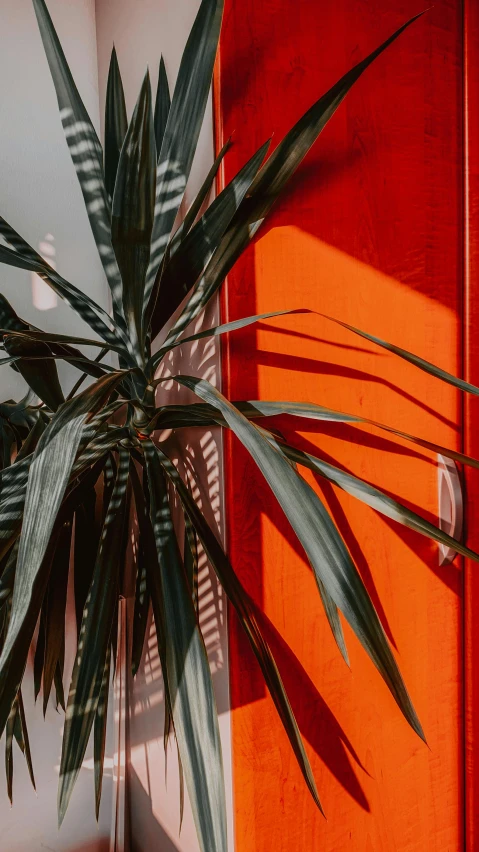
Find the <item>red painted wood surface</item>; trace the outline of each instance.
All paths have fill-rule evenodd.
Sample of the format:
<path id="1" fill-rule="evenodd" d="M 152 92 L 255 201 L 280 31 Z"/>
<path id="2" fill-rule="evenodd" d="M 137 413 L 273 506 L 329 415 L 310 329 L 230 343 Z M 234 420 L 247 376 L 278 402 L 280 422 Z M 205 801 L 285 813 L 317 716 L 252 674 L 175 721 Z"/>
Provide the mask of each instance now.
<path id="1" fill-rule="evenodd" d="M 464 317 L 465 339 L 465 378 L 474 383 L 479 384 L 479 62 L 479 7 L 475 0 L 465 0 L 464 19 L 464 131 L 465 221 L 464 245 L 465 267 L 465 313 Z M 476 565 L 466 560 L 465 569 L 465 637 L 464 641 L 465 659 L 465 714 L 466 848 L 471 851 L 479 847 L 479 694 L 478 660 L 479 638 L 479 576 Z M 479 549 L 479 531 L 477 523 L 477 510 L 479 506 L 479 481 L 471 471 L 464 471 L 467 496 L 467 510 L 466 519 L 468 540 L 475 549 Z M 464 442 L 466 452 L 479 455 L 479 407 L 477 398 L 466 397 L 464 413 Z"/>
<path id="2" fill-rule="evenodd" d="M 463 665 L 462 564 L 439 568 L 437 546 L 378 515 L 333 488 L 316 483 L 348 545 L 397 650 L 397 658 L 427 734 L 429 749 L 409 729 L 369 659 L 346 626 L 351 670 L 342 661 L 328 629 L 310 569 L 271 492 L 235 440 L 227 438 L 227 511 L 230 555 L 245 586 L 265 612 L 265 624 L 311 758 L 328 821 L 319 814 L 309 796 L 258 669 L 232 613 L 230 621 L 230 647 L 236 837 L 237 852 L 334 852 L 349 849 L 359 852 L 456 852 L 464 848 Z M 462 117 L 462 5 L 454 0 L 441 0 L 366 72 L 325 130 L 255 244 L 230 275 L 222 306 L 228 319 L 264 311 L 305 306 L 331 314 L 395 342 L 458 374 L 462 368 L 463 256 Z M 421 7 L 409 0 L 381 4 L 367 0 L 301 0 L 227 1 L 216 85 L 218 146 L 233 132 L 235 143 L 224 168 L 227 180 L 272 132 L 274 145 L 312 102 L 349 68 Z M 233 334 L 224 347 L 224 389 L 231 399 L 306 399 L 370 417 L 456 448 L 462 444 L 462 402 L 453 389 L 317 318 L 295 316 Z M 323 428 L 282 418 L 277 425 L 302 448 L 313 448 L 436 520 L 437 514 L 436 464 L 431 454 L 372 429 Z"/>

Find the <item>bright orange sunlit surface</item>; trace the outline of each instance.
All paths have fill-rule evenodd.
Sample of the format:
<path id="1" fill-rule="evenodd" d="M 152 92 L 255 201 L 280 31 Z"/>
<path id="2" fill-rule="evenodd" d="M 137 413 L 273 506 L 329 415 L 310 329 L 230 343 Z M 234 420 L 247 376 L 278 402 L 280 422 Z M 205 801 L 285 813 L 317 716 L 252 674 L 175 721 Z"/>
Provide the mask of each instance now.
<path id="1" fill-rule="evenodd" d="M 371 662 L 346 625 L 351 671 L 341 659 L 326 621 L 312 573 L 271 492 L 236 441 L 230 438 L 227 450 L 227 523 L 231 559 L 247 589 L 266 614 L 265 627 L 305 740 L 328 821 L 319 814 L 309 796 L 271 700 L 234 615 L 229 619 L 236 838 L 237 852 L 343 852 L 458 852 L 463 848 L 462 657 L 462 562 L 440 569 L 436 545 L 377 514 L 331 486 L 317 482 L 382 618 L 428 739 L 428 749 L 408 727 Z M 461 370 L 461 309 L 459 128 L 456 133 L 460 20 L 453 2 L 442 2 L 366 74 L 330 125 L 259 241 L 230 275 L 223 306 L 228 319 L 266 311 L 306 307 L 341 319 L 413 351 L 458 375 Z M 416 10 L 412 3 L 390 4 L 386 13 L 376 17 L 367 3 L 344 0 L 324 7 L 307 0 L 296 14 L 287 0 L 239 6 L 228 0 L 218 82 L 219 145 L 234 128 L 238 141 L 225 168 L 227 180 L 273 129 L 276 141 L 323 90 Z M 232 335 L 225 345 L 224 387 L 230 398 L 310 401 L 377 420 L 450 447 L 461 447 L 461 408 L 456 391 L 314 314 L 268 321 Z M 376 429 L 326 425 L 284 417 L 274 423 L 296 445 L 336 463 L 400 499 L 432 521 L 437 521 L 437 473 L 434 455 Z"/>

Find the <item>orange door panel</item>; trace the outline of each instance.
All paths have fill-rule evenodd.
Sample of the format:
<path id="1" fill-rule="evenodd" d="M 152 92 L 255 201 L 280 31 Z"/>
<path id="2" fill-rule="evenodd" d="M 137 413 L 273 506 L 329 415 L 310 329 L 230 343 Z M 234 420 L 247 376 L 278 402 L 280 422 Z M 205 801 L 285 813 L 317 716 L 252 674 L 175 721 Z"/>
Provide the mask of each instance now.
<path id="1" fill-rule="evenodd" d="M 382 618 L 427 736 L 428 748 L 411 732 L 370 660 L 346 625 L 351 668 L 344 663 L 331 636 L 308 562 L 267 485 L 236 441 L 228 436 L 226 463 L 229 551 L 243 583 L 265 613 L 264 626 L 278 661 L 312 763 L 327 820 L 312 802 L 261 676 L 233 613 L 229 617 L 236 852 L 343 852 L 458 852 L 464 848 L 463 661 L 463 584 L 461 560 L 440 568 L 437 546 L 305 473 L 328 505 Z M 229 276 L 222 308 L 228 320 L 265 311 L 305 307 L 336 317 L 396 343 L 459 375 L 462 369 L 463 241 L 462 214 L 462 5 L 455 0 L 439 0 L 361 78 L 324 131 L 253 246 Z M 218 146 L 233 132 L 234 146 L 225 161 L 227 180 L 272 133 L 272 147 L 316 98 L 419 8 L 410 0 L 379 4 L 364 0 L 264 0 L 227 0 L 215 92 Z M 312 313 L 277 319 L 232 334 L 224 347 L 224 389 L 230 398 L 310 401 L 368 417 L 460 450 L 462 443 L 462 402 L 452 389 Z M 280 418 L 275 423 L 293 443 L 339 465 L 397 497 L 435 523 L 437 519 L 437 464 L 433 454 L 379 431 Z"/>

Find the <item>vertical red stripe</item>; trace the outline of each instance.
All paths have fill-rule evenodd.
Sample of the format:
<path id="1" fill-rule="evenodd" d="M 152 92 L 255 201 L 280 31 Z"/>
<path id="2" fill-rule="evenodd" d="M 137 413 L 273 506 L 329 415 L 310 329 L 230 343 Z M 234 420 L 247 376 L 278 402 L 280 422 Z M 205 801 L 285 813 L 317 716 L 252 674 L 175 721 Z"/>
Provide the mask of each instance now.
<path id="1" fill-rule="evenodd" d="M 465 334 L 465 379 L 479 386 L 479 4 L 474 0 L 464 0 L 464 156 L 465 202 L 464 254 L 465 308 L 464 312 Z M 479 565 L 467 560 L 465 567 L 465 721 L 466 755 L 465 759 L 466 809 L 466 849 L 471 852 L 479 848 L 479 595 Z M 465 469 L 465 481 L 467 494 L 466 515 L 468 545 L 479 551 L 479 479 L 476 471 Z M 479 457 L 479 400 L 469 395 L 465 399 L 465 426 L 464 441 L 466 454 Z"/>

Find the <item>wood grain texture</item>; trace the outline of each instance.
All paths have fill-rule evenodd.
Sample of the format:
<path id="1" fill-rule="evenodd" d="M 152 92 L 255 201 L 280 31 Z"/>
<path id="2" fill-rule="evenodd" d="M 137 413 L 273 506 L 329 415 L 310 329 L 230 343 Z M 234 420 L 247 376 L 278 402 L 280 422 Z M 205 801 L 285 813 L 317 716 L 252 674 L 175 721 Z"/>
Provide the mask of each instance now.
<path id="1" fill-rule="evenodd" d="M 377 515 L 335 489 L 316 483 L 348 544 L 397 651 L 398 660 L 425 729 L 429 750 L 409 730 L 373 666 L 346 626 L 352 669 L 346 668 L 330 635 L 309 566 L 268 488 L 235 440 L 228 436 L 226 459 L 227 511 L 230 556 L 245 586 L 265 612 L 264 624 L 290 695 L 314 770 L 327 817 L 325 822 L 309 797 L 271 701 L 233 614 L 230 619 L 230 646 L 236 837 L 236 852 L 338 851 L 373 852 L 457 852 L 463 848 L 463 614 L 462 565 L 439 568 L 437 546 Z M 441 0 L 367 71 L 325 130 L 255 244 L 229 276 L 222 309 L 228 320 L 267 310 L 307 307 L 328 313 L 399 344 L 455 373 L 462 370 L 462 6 L 455 0 Z M 224 178 L 228 179 L 272 132 L 274 145 L 312 102 L 352 65 L 419 9 L 413 0 L 394 0 L 386 5 L 368 0 L 303 0 L 299 5 L 287 0 L 227 0 L 216 84 L 217 143 L 234 133 L 234 147 L 226 159 Z M 233 334 L 224 346 L 224 389 L 231 399 L 288 399 L 313 401 L 373 418 L 459 449 L 462 439 L 462 404 L 454 390 L 316 318 L 295 316 Z M 369 429 L 333 426 L 320 431 L 311 424 L 281 418 L 276 423 L 288 437 L 392 493 L 434 521 L 437 516 L 436 465 L 431 455 Z"/>
<path id="2" fill-rule="evenodd" d="M 474 0 L 464 0 L 464 190 L 465 200 L 464 259 L 464 280 L 465 376 L 470 382 L 479 383 L 479 67 L 477 59 L 479 52 L 479 6 Z M 465 629 L 464 643 L 465 675 L 465 737 L 466 849 L 470 852 L 479 846 L 479 679 L 478 675 L 479 621 L 477 616 L 479 604 L 479 575 L 473 564 L 466 560 L 465 569 L 464 609 Z M 465 470 L 465 482 L 467 494 L 466 519 L 468 539 L 473 547 L 479 547 L 479 530 L 477 524 L 477 510 L 479 506 L 479 481 Z M 479 406 L 467 397 L 464 409 L 464 443 L 466 452 L 479 453 Z"/>

